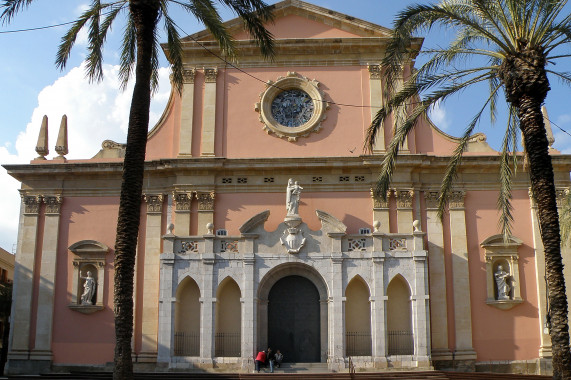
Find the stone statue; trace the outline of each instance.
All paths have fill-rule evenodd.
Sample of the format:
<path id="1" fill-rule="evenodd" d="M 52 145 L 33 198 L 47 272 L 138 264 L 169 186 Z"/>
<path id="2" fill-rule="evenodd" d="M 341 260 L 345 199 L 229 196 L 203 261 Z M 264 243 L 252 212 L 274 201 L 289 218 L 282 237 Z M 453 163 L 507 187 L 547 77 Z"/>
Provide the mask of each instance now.
<path id="1" fill-rule="evenodd" d="M 497 270 L 494 274 L 495 279 L 497 287 L 497 300 L 509 300 L 510 298 L 509 294 L 511 286 L 508 284 L 509 274 L 503 270 L 502 265 L 498 265 Z"/>
<path id="2" fill-rule="evenodd" d="M 286 199 L 286 205 L 287 215 L 298 215 L 298 210 L 301 192 L 304 189 L 296 182 L 291 177 L 288 181 Z"/>
<path id="3" fill-rule="evenodd" d="M 95 294 L 96 282 L 92 275 L 91 271 L 87 271 L 87 277 L 79 277 L 84 280 L 84 291 L 81 297 L 81 305 L 93 305 L 93 298 Z"/>

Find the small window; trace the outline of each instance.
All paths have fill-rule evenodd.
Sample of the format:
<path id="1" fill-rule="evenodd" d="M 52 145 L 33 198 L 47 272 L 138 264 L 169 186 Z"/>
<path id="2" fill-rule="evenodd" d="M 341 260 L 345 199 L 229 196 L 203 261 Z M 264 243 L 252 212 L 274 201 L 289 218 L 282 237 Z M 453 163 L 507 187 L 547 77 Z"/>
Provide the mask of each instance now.
<path id="1" fill-rule="evenodd" d="M 312 178 L 312 182 L 317 183 L 323 182 L 323 177 L 321 176 L 315 176 L 313 177 Z"/>
<path id="2" fill-rule="evenodd" d="M 365 176 L 355 176 L 354 179 L 355 182 L 365 182 Z"/>
<path id="3" fill-rule="evenodd" d="M 219 229 L 217 230 L 216 231 L 216 235 L 219 236 L 227 236 L 227 230 L 225 229 Z"/>
<path id="4" fill-rule="evenodd" d="M 274 181 L 274 177 L 265 177 L 264 179 L 264 183 L 273 183 Z"/>
<path id="5" fill-rule="evenodd" d="M 231 184 L 232 182 L 232 178 L 230 177 L 225 177 L 223 178 L 222 179 L 222 184 Z"/>
<path id="6" fill-rule="evenodd" d="M 359 234 L 362 235 L 366 235 L 371 234 L 371 229 L 369 228 L 360 228 L 359 230 Z"/>
<path id="7" fill-rule="evenodd" d="M 248 183 L 248 179 L 245 177 L 240 177 L 237 179 L 237 183 L 241 184 L 245 184 Z"/>
<path id="8" fill-rule="evenodd" d="M 350 181 L 350 177 L 348 176 L 340 176 L 339 178 L 339 182 L 348 182 Z"/>

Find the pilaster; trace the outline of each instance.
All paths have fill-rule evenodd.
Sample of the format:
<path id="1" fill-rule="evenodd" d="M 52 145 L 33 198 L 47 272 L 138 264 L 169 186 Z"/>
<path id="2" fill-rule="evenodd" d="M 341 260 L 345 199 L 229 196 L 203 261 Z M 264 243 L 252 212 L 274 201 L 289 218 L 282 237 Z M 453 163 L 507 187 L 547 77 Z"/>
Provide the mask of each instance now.
<path id="1" fill-rule="evenodd" d="M 201 331 L 200 338 L 201 343 L 200 352 L 200 359 L 203 364 L 209 365 L 213 363 L 212 359 L 214 355 L 215 327 L 215 322 L 214 318 L 216 301 L 213 284 L 214 280 L 214 267 L 215 263 L 214 254 L 210 252 L 202 254 L 202 262 L 201 264 L 203 277 L 202 286 L 202 291 L 203 297 L 200 298 L 201 306 L 201 322 L 200 327 Z"/>
<path id="2" fill-rule="evenodd" d="M 256 353 L 254 345 L 257 340 L 255 326 L 257 326 L 257 317 L 255 303 L 255 288 L 254 284 L 255 278 L 255 258 L 253 252 L 243 253 L 242 266 L 243 264 L 243 280 L 242 287 L 243 291 L 242 316 L 242 347 L 241 345 L 242 365 L 242 369 L 249 369 L 253 368 L 253 358 Z"/>
<path id="3" fill-rule="evenodd" d="M 329 369 L 339 371 L 345 367 L 344 360 L 344 348 L 345 344 L 344 311 L 343 282 L 343 259 L 341 249 L 341 236 L 330 236 L 338 242 L 333 241 L 331 259 L 331 282 L 332 286 L 331 293 L 331 298 L 329 304 L 329 310 L 330 322 L 329 326 L 330 346 Z"/>
<path id="4" fill-rule="evenodd" d="M 174 339 L 176 290 L 174 278 L 174 274 L 175 254 L 171 252 L 169 253 L 164 253 L 160 255 L 160 284 L 158 326 L 159 330 L 158 335 L 157 362 L 169 363 L 174 353 Z M 165 239 L 165 246 L 171 246 L 175 236 L 170 236 Z"/>
<path id="5" fill-rule="evenodd" d="M 175 206 L 175 232 L 177 236 L 188 236 L 190 233 L 190 218 L 191 204 L 193 196 L 193 193 L 189 191 L 176 191 L 172 193 Z"/>
<path id="6" fill-rule="evenodd" d="M 37 244 L 38 224 L 39 209 L 42 198 L 38 195 L 22 195 L 22 200 L 18 238 L 18 245 L 15 260 L 15 267 L 13 293 L 12 308 L 12 339 L 8 356 L 8 368 L 10 368 L 10 360 L 28 360 L 30 347 L 30 331 L 33 279 L 35 268 L 35 256 Z"/>
<path id="7" fill-rule="evenodd" d="M 205 79 L 205 83 L 203 107 L 202 130 L 201 152 L 201 156 L 206 157 L 214 157 L 215 155 L 214 149 L 215 137 L 216 107 L 216 84 L 218 69 L 214 68 L 205 68 L 204 71 Z"/>
<path id="8" fill-rule="evenodd" d="M 183 71 L 183 86 L 181 100 L 180 132 L 179 139 L 179 157 L 184 156 L 192 156 L 192 137 L 194 102 L 194 89 L 195 69 L 191 68 Z"/>
<path id="9" fill-rule="evenodd" d="M 158 314 L 159 310 L 158 301 L 159 296 L 160 260 L 161 225 L 164 196 L 163 194 L 145 194 L 144 198 L 147 213 L 146 217 L 145 248 L 143 270 L 143 276 L 144 280 L 142 285 L 143 291 L 142 304 L 142 339 L 141 350 L 138 356 L 139 361 L 147 361 L 152 362 L 156 360 L 157 353 L 158 337 Z"/>
<path id="10" fill-rule="evenodd" d="M 206 226 L 210 223 L 214 223 L 214 206 L 215 194 L 214 190 L 209 192 L 197 192 L 196 195 L 198 202 L 198 234 L 204 234 L 208 232 Z"/>
<path id="11" fill-rule="evenodd" d="M 381 67 L 379 64 L 368 64 L 370 94 L 371 116 L 371 121 L 375 119 L 377 113 L 383 105 Z M 378 130 L 376 139 L 373 146 L 372 154 L 383 154 L 386 150 L 385 146 L 384 123 L 383 123 Z"/>
<path id="12" fill-rule="evenodd" d="M 419 366 L 426 367 L 430 365 L 429 361 L 430 349 L 430 341 L 429 296 L 427 291 L 428 281 L 428 271 L 426 259 L 426 251 L 421 251 L 415 250 L 413 254 L 415 277 L 414 293 L 412 297 L 413 311 L 414 320 L 415 350 L 414 350 Z M 423 232 L 414 232 L 414 236 L 423 237 Z"/>
<path id="13" fill-rule="evenodd" d="M 45 204 L 45 216 L 40 271 L 40 280 L 38 292 L 38 299 L 36 325 L 35 346 L 31 354 L 32 360 L 52 360 L 52 353 L 51 349 L 54 308 L 55 275 L 57 264 L 57 252 L 59 233 L 60 212 L 62 201 L 62 197 L 58 195 L 49 195 L 42 198 Z"/>
<path id="14" fill-rule="evenodd" d="M 424 196 L 426 204 L 428 249 L 429 263 L 429 284 L 431 303 L 430 311 L 431 323 L 432 349 L 432 359 L 436 361 L 439 360 L 452 360 L 451 353 L 448 346 L 448 341 L 447 300 L 446 293 L 447 289 L 446 282 L 443 229 L 442 223 L 437 214 L 439 191 L 424 191 Z"/>
<path id="15" fill-rule="evenodd" d="M 386 200 L 375 196 L 373 188 L 371 190 L 371 195 L 373 203 L 373 217 L 374 221 L 378 221 L 380 224 L 378 232 L 389 233 L 390 231 L 390 226 L 389 199 L 391 195 L 392 191 L 387 191 Z"/>
<path id="16" fill-rule="evenodd" d="M 414 216 L 413 213 L 412 203 L 414 198 L 414 191 L 411 189 L 402 190 L 398 189 L 394 191 L 396 196 L 397 204 L 397 217 L 398 233 L 411 233 L 413 228 L 412 225 Z"/>
<path id="17" fill-rule="evenodd" d="M 470 291 L 467 240 L 464 202 L 465 196 L 464 191 L 453 191 L 449 199 L 450 228 L 452 259 L 454 311 L 455 318 L 456 352 L 456 359 L 465 362 L 465 365 L 472 367 L 476 358 L 476 354 L 473 349 L 472 338 Z"/>
<path id="18" fill-rule="evenodd" d="M 373 252 L 372 265 L 373 275 L 372 294 L 370 300 L 371 304 L 372 328 L 372 340 L 373 344 L 372 351 L 373 359 L 375 368 L 384 368 L 387 366 L 386 359 L 387 354 L 386 345 L 386 333 L 384 289 L 384 252 Z M 380 240 L 378 245 L 382 248 L 382 234 L 378 235 L 374 234 L 373 239 Z"/>

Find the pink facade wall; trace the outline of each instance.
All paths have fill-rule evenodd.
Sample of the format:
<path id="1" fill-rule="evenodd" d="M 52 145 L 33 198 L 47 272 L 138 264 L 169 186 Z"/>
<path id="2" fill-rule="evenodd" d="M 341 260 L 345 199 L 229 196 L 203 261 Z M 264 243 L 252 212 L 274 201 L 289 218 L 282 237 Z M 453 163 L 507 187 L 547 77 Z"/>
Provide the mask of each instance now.
<path id="1" fill-rule="evenodd" d="M 492 191 L 471 191 L 467 193 L 465 205 L 468 243 L 473 333 L 473 344 L 478 356 L 478 361 L 505 360 L 520 360 L 536 358 L 540 344 L 535 266 L 529 197 L 527 190 L 518 190 L 513 192 L 514 219 L 513 235 L 523 241 L 523 245 L 518 248 L 520 280 L 516 279 L 520 287 L 523 303 L 509 310 L 500 310 L 486 304 L 486 291 L 485 250 L 479 245 L 487 238 L 499 232 L 497 225 L 498 213 L 496 206 L 498 192 Z"/>
<path id="2" fill-rule="evenodd" d="M 351 234 L 358 233 L 359 228 L 372 226 L 372 201 L 369 192 L 339 192 L 321 193 L 305 191 L 299 207 L 299 214 L 311 230 L 321 230 L 321 222 L 314 211 L 318 209 L 333 215 L 347 226 L 347 233 Z M 236 193 L 232 194 L 218 194 L 216 200 L 216 211 L 214 217 L 215 229 L 224 228 L 228 230 L 229 235 L 239 235 L 239 227 L 251 217 L 266 210 L 270 210 L 270 215 L 264 226 L 266 231 L 274 231 L 286 216 L 285 203 L 285 194 L 279 193 Z"/>
<path id="3" fill-rule="evenodd" d="M 56 291 L 54 303 L 53 349 L 54 363 L 71 363 L 102 364 L 113 361 L 114 338 L 113 291 L 113 259 L 118 207 L 118 197 L 66 197 L 61 207 L 60 232 L 58 247 L 58 259 L 56 273 Z M 105 278 L 103 299 L 104 309 L 93 314 L 88 315 L 73 311 L 67 307 L 76 295 L 76 290 L 72 289 L 74 268 L 72 262 L 75 255 L 68 250 L 69 246 L 81 240 L 96 240 L 108 246 L 110 250 L 106 257 Z"/>

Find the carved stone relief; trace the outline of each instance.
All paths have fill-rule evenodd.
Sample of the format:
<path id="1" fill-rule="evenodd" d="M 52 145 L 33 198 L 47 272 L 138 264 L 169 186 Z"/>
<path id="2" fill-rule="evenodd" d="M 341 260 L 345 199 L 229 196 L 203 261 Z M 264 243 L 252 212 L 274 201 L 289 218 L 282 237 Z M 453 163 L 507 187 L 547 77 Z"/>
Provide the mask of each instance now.
<path id="1" fill-rule="evenodd" d="M 61 209 L 61 205 L 63 200 L 61 196 L 57 195 L 58 196 L 45 196 L 44 195 L 43 200 L 46 206 L 45 213 L 48 214 L 59 214 Z"/>
<path id="2" fill-rule="evenodd" d="M 217 79 L 218 69 L 216 68 L 205 68 L 204 70 L 205 78 L 205 82 L 208 83 L 215 83 Z"/>
<path id="3" fill-rule="evenodd" d="M 160 213 L 162 212 L 163 200 L 164 198 L 163 194 L 145 194 L 144 196 L 144 200 L 147 204 L 147 213 L 151 214 L 154 213 Z"/>
<path id="4" fill-rule="evenodd" d="M 198 210 L 201 211 L 210 211 L 214 210 L 215 191 L 210 191 L 212 192 L 197 192 L 196 195 L 198 202 Z"/>
<path id="5" fill-rule="evenodd" d="M 454 209 L 459 209 L 464 208 L 465 191 L 452 191 L 449 198 L 449 208 Z"/>
<path id="6" fill-rule="evenodd" d="M 412 190 L 395 190 L 395 194 L 397 199 L 397 207 L 400 208 L 412 208 L 412 203 L 414 196 L 414 191 Z"/>
<path id="7" fill-rule="evenodd" d="M 175 205 L 175 211 L 190 211 L 191 201 L 193 196 L 192 192 L 173 192 L 173 198 Z"/>
<path id="8" fill-rule="evenodd" d="M 369 75 L 370 79 L 381 79 L 381 68 L 379 64 L 369 64 L 368 67 Z"/>
<path id="9" fill-rule="evenodd" d="M 37 214 L 39 211 L 39 206 L 43 198 L 39 195 L 27 196 L 25 195 L 21 197 L 24 204 L 24 213 L 27 214 Z"/>

